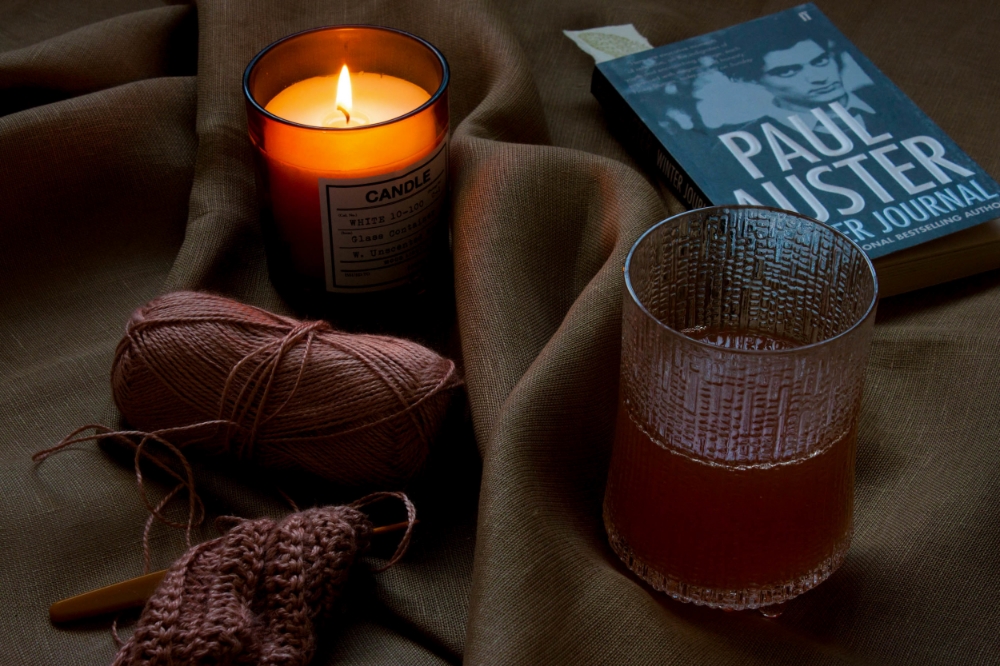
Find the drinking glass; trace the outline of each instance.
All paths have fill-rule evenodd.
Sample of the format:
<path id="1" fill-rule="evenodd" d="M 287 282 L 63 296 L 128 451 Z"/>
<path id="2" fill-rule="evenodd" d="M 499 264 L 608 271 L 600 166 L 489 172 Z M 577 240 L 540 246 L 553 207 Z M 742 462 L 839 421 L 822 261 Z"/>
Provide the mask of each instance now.
<path id="1" fill-rule="evenodd" d="M 852 537 L 854 475 L 857 423 L 878 295 L 874 267 L 859 246 L 835 229 L 795 213 L 760 207 L 733 206 L 698 209 L 660 222 L 639 238 L 626 259 L 619 412 L 604 504 L 604 521 L 612 548 L 630 569 L 652 586 L 679 600 L 733 611 L 781 603 L 819 584 L 843 563 Z"/>

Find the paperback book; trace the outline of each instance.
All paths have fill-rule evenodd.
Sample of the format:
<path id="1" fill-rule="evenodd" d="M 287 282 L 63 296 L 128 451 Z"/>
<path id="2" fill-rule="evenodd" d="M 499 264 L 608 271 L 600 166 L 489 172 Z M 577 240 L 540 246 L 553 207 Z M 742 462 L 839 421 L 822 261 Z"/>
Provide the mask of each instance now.
<path id="1" fill-rule="evenodd" d="M 1000 226 L 983 223 L 1000 217 L 1000 186 L 953 141 L 810 3 L 713 33 L 599 63 L 594 70 L 591 90 L 604 107 L 611 125 L 638 159 L 657 172 L 684 204 L 691 208 L 723 204 L 755 204 L 795 211 L 832 225 L 856 241 L 876 263 L 884 296 L 1000 266 Z M 952 243 L 939 242 L 966 229 Z"/>

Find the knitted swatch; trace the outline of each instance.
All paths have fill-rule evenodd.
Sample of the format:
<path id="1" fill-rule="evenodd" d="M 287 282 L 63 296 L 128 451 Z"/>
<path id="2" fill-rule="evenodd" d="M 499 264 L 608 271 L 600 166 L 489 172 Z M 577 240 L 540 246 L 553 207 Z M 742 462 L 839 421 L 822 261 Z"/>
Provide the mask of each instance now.
<path id="1" fill-rule="evenodd" d="M 291 514 L 278 522 L 268 519 L 245 520 L 231 519 L 235 525 L 223 536 L 194 547 L 172 565 L 140 616 L 136 632 L 119 650 L 113 666 L 201 664 L 226 665 L 306 665 L 313 658 L 316 643 L 315 626 L 330 611 L 343 588 L 354 560 L 367 548 L 373 530 L 370 521 L 357 507 L 385 496 L 400 497 L 406 502 L 411 528 L 416 516 L 411 503 L 400 494 L 381 493 L 349 506 L 315 508 Z M 409 529 L 390 565 L 401 555 L 410 537 Z"/>

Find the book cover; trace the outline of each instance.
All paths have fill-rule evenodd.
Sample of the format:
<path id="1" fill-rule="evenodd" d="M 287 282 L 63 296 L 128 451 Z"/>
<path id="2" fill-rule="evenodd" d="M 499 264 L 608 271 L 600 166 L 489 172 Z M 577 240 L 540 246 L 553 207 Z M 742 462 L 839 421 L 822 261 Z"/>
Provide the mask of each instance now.
<path id="1" fill-rule="evenodd" d="M 655 169 L 688 207 L 727 204 L 756 204 L 792 210 L 830 224 L 858 242 L 872 259 L 1000 217 L 1000 187 L 810 3 L 713 33 L 599 63 L 594 70 L 592 92 L 605 107 L 609 122 L 640 161 Z"/>

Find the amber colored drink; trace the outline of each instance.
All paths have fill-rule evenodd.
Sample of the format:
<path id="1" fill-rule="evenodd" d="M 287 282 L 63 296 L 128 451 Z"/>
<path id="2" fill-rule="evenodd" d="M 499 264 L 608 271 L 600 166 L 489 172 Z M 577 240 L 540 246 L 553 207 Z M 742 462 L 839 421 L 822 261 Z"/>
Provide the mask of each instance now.
<path id="1" fill-rule="evenodd" d="M 766 464 L 740 464 L 700 458 L 685 449 L 671 449 L 653 440 L 635 423 L 626 405 L 621 403 L 605 502 L 605 521 L 613 548 L 633 570 L 655 587 L 683 599 L 720 607 L 753 607 L 780 602 L 819 584 L 842 562 L 851 540 L 856 430 L 835 434 L 802 458 Z M 687 332 L 691 336 L 729 348 L 773 350 L 797 346 L 790 341 L 765 336 L 701 330 Z"/>
<path id="2" fill-rule="evenodd" d="M 627 567 L 653 587 L 683 601 L 732 611 L 778 605 L 824 582 L 845 560 L 852 536 L 855 451 L 866 364 L 873 334 L 878 288 L 874 269 L 861 247 L 831 227 L 791 212 L 752 206 L 721 206 L 696 209 L 661 221 L 639 237 L 625 260 L 618 421 L 604 501 L 604 522 L 611 547 Z M 762 611 L 773 617 L 780 608 Z"/>

